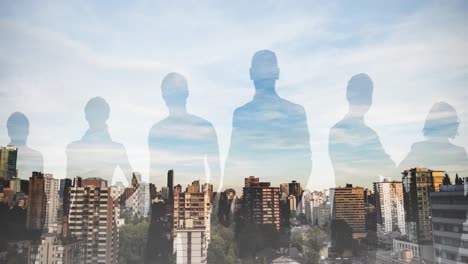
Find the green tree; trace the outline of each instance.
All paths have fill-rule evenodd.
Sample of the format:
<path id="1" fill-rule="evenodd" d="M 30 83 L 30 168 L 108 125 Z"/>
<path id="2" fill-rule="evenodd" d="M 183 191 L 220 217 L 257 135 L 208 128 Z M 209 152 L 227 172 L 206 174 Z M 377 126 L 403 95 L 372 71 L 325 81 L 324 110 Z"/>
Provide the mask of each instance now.
<path id="1" fill-rule="evenodd" d="M 319 263 L 320 253 L 319 255 L 320 250 L 324 244 L 328 239 L 328 233 L 316 226 L 314 226 L 310 229 L 309 229 L 305 235 L 306 238 L 301 246 L 303 254 L 303 263 L 308 264 L 314 264 Z"/>
<path id="2" fill-rule="evenodd" d="M 306 264 L 318 264 L 319 262 L 320 257 L 319 252 L 313 249 L 308 249 L 304 254 L 304 259 L 303 263 Z"/>
<path id="3" fill-rule="evenodd" d="M 208 263 L 220 263 L 233 264 L 237 263 L 238 257 L 236 253 L 237 252 L 235 240 L 234 229 L 231 227 L 226 227 L 220 224 L 217 224 L 212 228 L 211 233 L 211 239 L 208 250 Z"/>
<path id="4" fill-rule="evenodd" d="M 148 229 L 149 225 L 147 221 L 142 222 L 137 224 L 127 224 L 121 227 L 119 236 L 120 240 L 119 249 L 119 263 L 144 263 L 145 249 L 147 242 Z"/>

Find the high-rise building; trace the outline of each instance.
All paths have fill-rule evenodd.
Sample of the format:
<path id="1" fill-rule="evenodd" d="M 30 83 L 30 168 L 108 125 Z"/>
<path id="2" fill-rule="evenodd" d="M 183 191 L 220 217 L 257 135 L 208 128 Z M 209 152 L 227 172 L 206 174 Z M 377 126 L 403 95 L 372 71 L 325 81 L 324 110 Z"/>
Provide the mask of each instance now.
<path id="1" fill-rule="evenodd" d="M 291 194 L 288 198 L 289 206 L 289 211 L 294 212 L 292 211 L 296 211 L 297 205 L 297 201 L 296 196 L 295 196 Z"/>
<path id="2" fill-rule="evenodd" d="M 211 205 L 210 198 L 212 194 L 212 186 L 205 185 L 201 191 L 199 181 L 196 181 L 187 187 L 185 192 L 174 192 L 174 249 L 176 252 L 176 256 L 177 263 L 206 263 L 207 259 L 207 248 L 209 243 L 210 233 L 210 211 Z"/>
<path id="3" fill-rule="evenodd" d="M 434 192 L 430 194 L 432 215 L 433 241 L 433 247 L 435 263 L 468 263 L 468 178 L 466 177 L 463 185 L 444 185 L 440 186 L 440 192 Z"/>
<path id="4" fill-rule="evenodd" d="M 245 182 L 244 186 L 248 186 L 255 185 L 259 183 L 259 178 L 258 178 L 254 176 L 249 176 L 249 177 L 244 179 L 244 184 Z"/>
<path id="5" fill-rule="evenodd" d="M 112 197 L 119 197 L 120 200 L 119 200 L 122 205 L 122 201 L 124 201 L 127 199 L 126 195 L 127 195 L 126 191 L 127 189 L 123 183 L 119 181 L 112 186 Z"/>
<path id="6" fill-rule="evenodd" d="M 225 191 L 220 193 L 219 197 L 218 208 L 218 216 L 219 222 L 225 226 L 229 226 L 231 222 L 234 211 L 236 193 L 234 189 L 226 189 Z"/>
<path id="7" fill-rule="evenodd" d="M 28 248 L 28 263 L 34 264 L 51 263 L 75 264 L 79 264 L 83 263 L 82 254 L 83 253 L 80 240 L 70 240 L 66 241 L 62 240 L 56 231 L 54 232 L 47 231 L 43 233 L 38 241 L 33 241 Z"/>
<path id="8" fill-rule="evenodd" d="M 111 197 L 112 187 L 108 187 L 106 181 L 99 178 L 82 179 L 76 176 L 73 186 L 68 188 L 69 200 L 69 213 L 67 227 L 69 236 L 81 239 L 84 251 L 84 259 L 85 263 L 104 263 L 108 264 L 117 263 L 118 259 L 118 251 L 119 247 L 117 221 L 119 217 L 119 206 L 118 197 Z"/>
<path id="9" fill-rule="evenodd" d="M 406 220 L 406 233 L 409 241 L 422 244 L 432 243 L 431 209 L 429 193 L 434 192 L 438 192 L 443 179 L 444 173 L 443 171 L 434 171 L 426 168 L 418 167 L 402 171 L 402 177 L 404 196 L 404 201 Z"/>
<path id="10" fill-rule="evenodd" d="M 364 203 L 367 204 L 375 204 L 375 192 L 372 192 L 372 190 L 366 188 L 365 190 L 364 188 Z"/>
<path id="11" fill-rule="evenodd" d="M 72 185 L 73 187 L 72 180 L 70 179 L 61 180 L 60 184 L 61 184 L 60 188 L 59 193 L 62 196 L 61 201 L 62 215 L 62 219 L 58 219 L 61 221 L 62 225 L 62 237 L 65 238 L 69 237 L 69 232 L 68 223 L 70 204 L 70 189 Z"/>
<path id="12" fill-rule="evenodd" d="M 57 214 L 59 206 L 59 181 L 58 179 L 54 179 L 52 174 L 44 174 L 44 189 L 47 199 L 46 209 L 45 226 L 54 225 L 52 224 L 57 224 Z"/>
<path id="13" fill-rule="evenodd" d="M 67 178 L 63 178 L 65 179 L 60 179 L 59 196 L 60 199 L 63 199 L 65 192 L 66 188 L 71 186 L 72 180 Z"/>
<path id="14" fill-rule="evenodd" d="M 301 202 L 301 213 L 305 213 L 307 221 L 313 225 L 318 224 L 319 220 L 319 217 L 321 217 L 321 225 L 325 224 L 330 218 L 330 213 L 329 209 L 330 205 L 329 200 L 329 193 L 328 189 L 323 191 L 312 191 L 314 192 L 306 191 L 304 193 Z M 324 215 L 325 211 L 328 211 L 327 215 Z M 322 210 L 322 212 L 319 211 Z M 328 206 L 327 204 L 328 201 Z"/>
<path id="15" fill-rule="evenodd" d="M 169 199 L 169 188 L 165 186 L 164 186 L 162 187 L 161 188 L 161 197 L 165 200 Z"/>
<path id="16" fill-rule="evenodd" d="M 364 206 L 364 188 L 360 187 L 353 187 L 350 183 L 345 186 L 347 187 L 330 189 L 333 198 L 332 209 L 332 219 L 337 220 L 341 220 L 345 222 L 351 229 L 353 238 L 357 239 L 366 237 L 366 224 L 365 220 L 366 214 Z"/>
<path id="17" fill-rule="evenodd" d="M 9 183 L 10 185 L 9 184 L 10 190 L 11 190 L 16 193 L 21 192 L 21 179 L 17 177 L 13 177 L 15 178 L 10 179 Z"/>
<path id="18" fill-rule="evenodd" d="M 141 213 L 142 211 L 142 215 L 146 217 L 149 216 L 151 204 L 151 197 L 150 188 L 150 184 L 145 182 L 140 185 L 140 200 L 143 202 L 139 205 L 139 209 Z"/>
<path id="19" fill-rule="evenodd" d="M 27 195 L 29 194 L 29 180 L 21 180 L 21 192 Z"/>
<path id="20" fill-rule="evenodd" d="M 144 217 L 148 216 L 150 208 L 150 201 L 151 203 L 150 194 L 150 185 L 141 181 L 141 174 L 134 171 L 130 187 L 126 188 L 121 183 L 117 186 L 113 186 L 113 189 L 119 197 L 122 208 L 123 208 L 133 214 L 137 214 Z"/>
<path id="21" fill-rule="evenodd" d="M 156 197 L 152 200 L 151 208 L 150 225 L 149 225 L 147 246 L 146 248 L 145 263 L 169 263 L 173 253 L 173 240 L 174 236 L 173 227 L 174 202 L 169 204 L 167 200 L 163 200 Z"/>
<path id="22" fill-rule="evenodd" d="M 157 197 L 158 195 L 157 190 L 157 186 L 156 188 L 155 184 L 151 183 L 149 183 L 149 189 L 150 197 L 151 201 Z"/>
<path id="23" fill-rule="evenodd" d="M 376 242 L 377 236 L 377 218 L 375 204 L 375 192 L 369 189 L 365 188 L 364 191 L 364 208 L 366 215 L 366 226 L 367 238 L 367 242 L 373 244 L 378 242 Z M 389 245 L 388 242 L 387 245 Z"/>
<path id="24" fill-rule="evenodd" d="M 213 184 L 208 183 L 204 183 L 201 187 L 203 192 L 207 192 L 209 195 L 209 199 L 210 203 L 213 203 L 213 198 L 214 200 L 213 193 L 214 195 L 213 188 Z"/>
<path id="25" fill-rule="evenodd" d="M 182 192 L 182 186 L 179 184 L 177 184 L 177 185 L 173 187 L 173 195 L 175 195 Z M 169 195 L 168 200 L 174 201 L 172 200 L 174 200 L 174 196 Z"/>
<path id="26" fill-rule="evenodd" d="M 188 226 L 182 229 L 178 229 L 176 232 L 176 237 L 174 241 L 174 248 L 176 252 L 176 264 L 190 264 L 194 263 L 201 264 L 207 264 L 207 246 L 208 248 L 207 239 L 207 234 L 204 229 L 200 228 L 190 228 Z"/>
<path id="27" fill-rule="evenodd" d="M 385 234 L 398 230 L 402 235 L 406 235 L 404 202 L 403 193 L 403 186 L 402 182 L 392 181 L 386 178 L 379 182 L 374 182 L 375 203 L 377 220 L 377 232 Z"/>
<path id="28" fill-rule="evenodd" d="M 167 174 L 167 187 L 169 190 L 168 197 L 171 201 L 175 198 L 173 198 L 174 194 L 174 172 L 173 170 L 169 170 Z"/>
<path id="29" fill-rule="evenodd" d="M 298 205 L 301 200 L 303 191 L 303 190 L 300 183 L 295 181 L 291 181 L 293 182 L 289 183 L 289 195 L 293 195 L 297 198 L 296 199 Z"/>
<path id="30" fill-rule="evenodd" d="M 30 178 L 29 185 L 29 196 L 27 213 L 26 224 L 26 228 L 29 230 L 42 231 L 46 221 L 47 195 L 45 191 L 45 179 L 44 175 L 40 172 L 33 172 L 33 174 Z"/>
<path id="31" fill-rule="evenodd" d="M 328 198 L 325 202 L 320 205 L 319 204 L 318 210 L 316 210 L 318 215 L 317 218 L 317 225 L 321 227 L 323 227 L 330 223 L 331 215 L 331 204 Z"/>
<path id="32" fill-rule="evenodd" d="M 139 215 L 145 217 L 147 217 L 149 213 L 150 201 L 149 184 L 147 183 L 140 183 L 135 189 L 132 193 L 124 202 L 124 208 L 128 209 L 133 214 Z"/>
<path id="33" fill-rule="evenodd" d="M 18 148 L 14 146 L 8 146 L 4 147 L 0 147 L 0 178 L 2 179 L 9 180 L 17 176 L 17 156 Z"/>
<path id="34" fill-rule="evenodd" d="M 280 205 L 279 200 L 280 196 L 279 191 L 279 187 L 271 187 L 269 182 L 260 182 L 259 178 L 255 178 L 253 175 L 248 178 L 245 178 L 245 185 L 243 188 L 243 206 L 245 209 L 246 217 L 251 223 L 262 225 L 273 225 L 277 231 L 280 229 Z"/>
<path id="35" fill-rule="evenodd" d="M 279 199 L 279 211 L 280 225 L 280 229 L 287 230 L 291 229 L 290 228 L 291 213 L 290 206 L 289 202 L 287 198 L 283 199 Z M 245 207 L 245 201 L 243 198 L 240 208 L 244 213 L 247 210 L 242 210 L 242 206 L 243 207 Z M 246 218 L 251 220 L 251 217 Z"/>
<path id="36" fill-rule="evenodd" d="M 193 222 L 190 225 L 194 227 L 206 227 L 209 225 L 210 199 L 210 193 L 207 191 L 201 191 L 199 185 L 189 185 L 184 192 L 175 193 L 174 198 L 174 229 L 183 228 L 189 221 Z"/>
<path id="37" fill-rule="evenodd" d="M 289 184 L 287 183 L 284 183 L 280 184 L 280 199 L 285 200 L 286 200 L 289 195 Z"/>

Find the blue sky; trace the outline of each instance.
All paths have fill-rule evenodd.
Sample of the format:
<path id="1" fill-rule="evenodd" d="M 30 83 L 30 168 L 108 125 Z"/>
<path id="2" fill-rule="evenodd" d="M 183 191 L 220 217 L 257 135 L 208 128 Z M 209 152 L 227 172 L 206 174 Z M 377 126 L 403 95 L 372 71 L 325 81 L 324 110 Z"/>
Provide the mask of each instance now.
<path id="1" fill-rule="evenodd" d="M 22 111 L 29 117 L 31 125 L 30 146 L 42 152 L 45 160 L 45 170 L 61 178 L 65 173 L 65 148 L 67 144 L 80 138 L 87 129 L 83 111 L 84 106 L 91 97 L 103 96 L 111 106 L 110 132 L 114 140 L 125 145 L 133 168 L 147 176 L 149 165 L 147 138 L 151 126 L 168 114 L 160 93 L 161 80 L 169 72 L 175 71 L 187 76 L 190 93 L 188 108 L 190 112 L 211 121 L 217 130 L 222 161 L 228 152 L 233 110 L 251 99 L 254 89 L 248 75 L 251 57 L 258 49 L 271 49 L 277 53 L 281 74 L 277 89 L 281 96 L 305 107 L 310 134 L 313 165 L 309 186 L 314 190 L 333 186 L 333 172 L 328 154 L 328 136 L 330 128 L 347 112 L 345 93 L 346 83 L 354 75 L 365 71 L 374 81 L 374 101 L 366 119 L 368 125 L 377 132 L 386 151 L 397 164 L 405 157 L 413 143 L 423 139 L 422 130 L 428 111 L 435 102 L 446 101 L 455 107 L 461 119 L 459 134 L 452 143 L 468 148 L 468 50 L 467 3 L 463 1 L 398 1 L 390 3 L 367 1 L 357 3 L 348 1 L 298 2 L 265 1 L 228 3 L 197 1 L 176 4 L 170 1 L 112 1 L 43 1 L 39 2 L 15 1 L 0 3 L 0 106 L 0 145 L 8 144 L 6 121 L 11 112 Z"/>

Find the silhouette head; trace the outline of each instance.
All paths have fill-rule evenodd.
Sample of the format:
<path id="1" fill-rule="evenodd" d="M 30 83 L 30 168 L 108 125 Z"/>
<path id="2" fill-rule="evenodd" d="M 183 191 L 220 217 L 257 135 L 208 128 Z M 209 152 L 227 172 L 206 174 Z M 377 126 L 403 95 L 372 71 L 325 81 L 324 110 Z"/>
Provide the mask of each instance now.
<path id="1" fill-rule="evenodd" d="M 100 129 L 101 128 L 105 125 L 107 120 L 108 120 L 110 113 L 110 108 L 108 103 L 101 97 L 95 97 L 91 99 L 87 102 L 87 103 L 84 110 L 86 119 L 88 121 L 90 128 Z"/>
<path id="2" fill-rule="evenodd" d="M 364 113 L 368 111 L 372 103 L 373 83 L 369 76 L 365 73 L 361 73 L 353 76 L 348 83 L 347 88 L 347 99 L 351 107 L 357 108 Z"/>
<path id="3" fill-rule="evenodd" d="M 23 113 L 19 112 L 15 112 L 10 115 L 10 116 L 7 121 L 7 125 L 8 135 L 9 136 L 11 141 L 14 142 L 21 143 L 25 144 L 28 136 L 29 134 L 29 121 L 28 119 Z"/>
<path id="4" fill-rule="evenodd" d="M 186 109 L 185 108 L 187 99 L 189 94 L 187 81 L 185 77 L 177 73 L 173 72 L 168 74 L 163 80 L 161 86 L 162 96 L 166 103 L 167 107 L 171 110 L 182 108 Z"/>
<path id="5" fill-rule="evenodd" d="M 429 112 L 424 125 L 423 132 L 424 136 L 431 138 L 454 138 L 457 134 L 458 129 L 459 125 L 459 119 L 456 111 L 454 107 L 449 104 L 445 102 L 438 102 L 433 105 Z"/>
<path id="6" fill-rule="evenodd" d="M 261 84 L 265 84 L 271 86 L 272 83 L 274 88 L 275 81 L 279 79 L 279 71 L 277 59 L 275 53 L 269 50 L 260 50 L 255 53 L 252 59 L 250 71 L 250 78 L 254 83 L 256 88 L 263 88 Z"/>

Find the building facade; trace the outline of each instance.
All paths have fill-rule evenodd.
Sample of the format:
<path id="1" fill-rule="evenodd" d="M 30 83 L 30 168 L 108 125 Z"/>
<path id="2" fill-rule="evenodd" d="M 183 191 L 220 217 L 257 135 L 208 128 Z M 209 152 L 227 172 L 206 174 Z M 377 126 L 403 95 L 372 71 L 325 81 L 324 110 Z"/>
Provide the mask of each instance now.
<path id="1" fill-rule="evenodd" d="M 433 240 L 433 246 L 435 263 L 445 263 L 449 264 L 468 263 L 468 178 L 465 178 L 464 185 L 444 185 L 440 187 L 440 192 L 435 192 L 430 194 L 431 201 Z"/>
<path id="2" fill-rule="evenodd" d="M 187 263 L 207 263 L 207 251 L 210 240 L 210 214 L 212 190 L 209 186 L 203 184 L 203 190 L 201 190 L 199 181 L 195 181 L 186 188 L 185 192 L 174 191 L 174 249 L 176 252 L 176 259 L 178 264 Z"/>
<path id="3" fill-rule="evenodd" d="M 444 173 L 443 171 L 434 171 L 426 168 L 418 167 L 402 171 L 402 178 L 404 194 L 404 200 L 406 220 L 406 231 L 408 238 L 411 242 L 424 244 L 432 242 L 431 209 L 429 193 L 435 192 L 439 192 L 439 189 L 442 184 Z"/>
<path id="4" fill-rule="evenodd" d="M 243 188 L 243 205 L 245 208 L 247 219 L 254 224 L 263 225 L 273 225 L 276 230 L 280 230 L 280 204 L 279 200 L 280 196 L 280 192 L 278 187 L 271 187 L 269 182 L 260 182 L 259 178 L 255 178 L 253 175 L 248 178 L 245 178 L 245 185 Z"/>
<path id="5" fill-rule="evenodd" d="M 332 219 L 337 220 L 343 220 L 352 230 L 352 234 L 354 239 L 360 238 L 364 238 L 366 235 L 366 214 L 364 206 L 364 188 L 360 187 L 354 187 L 348 183 L 345 188 L 337 188 L 331 189 L 331 194 L 333 198 L 332 215 Z"/>
<path id="6" fill-rule="evenodd" d="M 176 264 L 192 264 L 194 263 L 201 264 L 207 263 L 207 254 L 208 242 L 207 234 L 204 228 L 191 228 L 185 227 L 176 231 L 176 237 L 174 241 L 174 248 L 176 252 Z"/>
<path id="7" fill-rule="evenodd" d="M 47 198 L 46 211 L 45 222 L 45 226 L 53 225 L 57 224 L 57 215 L 60 202 L 59 199 L 59 180 L 54 178 L 52 174 L 44 174 L 44 190 Z"/>
<path id="8" fill-rule="evenodd" d="M 17 176 L 17 156 L 18 148 L 14 146 L 8 146 L 4 147 L 0 147 L 0 178 L 2 179 L 9 180 Z"/>
<path id="9" fill-rule="evenodd" d="M 401 235 L 406 235 L 405 212 L 404 208 L 403 187 L 402 182 L 392 181 L 389 179 L 384 179 L 380 182 L 374 182 L 375 203 L 377 223 L 377 229 L 378 233 L 387 234 L 397 230 Z"/>
<path id="10" fill-rule="evenodd" d="M 111 197 L 112 187 L 107 187 L 107 182 L 99 178 L 82 179 L 78 177 L 74 180 L 74 184 L 69 190 L 69 213 L 67 227 L 70 236 L 81 240 L 84 252 L 83 254 L 85 263 L 98 263 L 113 264 L 118 262 L 119 238 L 117 224 L 119 216 L 119 207 L 118 198 Z"/>
<path id="11" fill-rule="evenodd" d="M 27 211 L 26 228 L 29 230 L 41 231 L 44 227 L 46 220 L 47 212 L 46 214 L 47 206 L 47 195 L 45 191 L 45 182 L 46 180 L 44 174 L 37 172 L 33 172 L 32 178 L 30 176 L 28 207 Z"/>
<path id="12" fill-rule="evenodd" d="M 28 250 L 28 263 L 31 264 L 80 264 L 84 263 L 83 260 L 83 251 L 81 245 L 81 241 L 72 241 L 64 242 L 56 232 L 44 232 L 40 239 L 29 245 Z"/>

